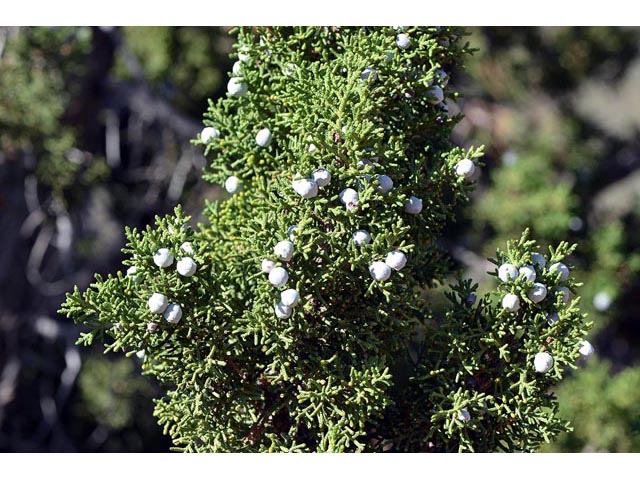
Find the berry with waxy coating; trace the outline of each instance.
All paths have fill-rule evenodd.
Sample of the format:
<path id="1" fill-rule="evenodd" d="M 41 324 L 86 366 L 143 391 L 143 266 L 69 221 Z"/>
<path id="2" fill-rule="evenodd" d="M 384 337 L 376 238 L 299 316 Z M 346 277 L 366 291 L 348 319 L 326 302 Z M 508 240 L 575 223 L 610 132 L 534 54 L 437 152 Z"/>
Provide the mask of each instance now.
<path id="1" fill-rule="evenodd" d="M 364 69 L 360 77 L 362 81 L 375 81 L 379 78 L 378 77 L 377 71 L 373 68 L 368 67 Z"/>
<path id="2" fill-rule="evenodd" d="M 281 293 L 281 299 L 280 303 L 285 306 L 291 308 L 296 307 L 300 299 L 300 296 L 296 289 L 287 289 Z"/>
<path id="3" fill-rule="evenodd" d="M 390 267 L 384 262 L 380 261 L 375 261 L 370 265 L 369 270 L 371 276 L 374 280 L 379 281 L 386 281 L 390 276 L 392 271 Z"/>
<path id="4" fill-rule="evenodd" d="M 228 82 L 227 86 L 227 90 L 230 95 L 234 97 L 241 97 L 245 95 L 248 91 L 248 86 L 242 77 L 232 77 Z"/>
<path id="5" fill-rule="evenodd" d="M 537 267 L 541 270 L 543 270 L 546 265 L 546 261 L 544 257 L 544 256 L 539 253 L 536 253 L 532 254 L 532 261 L 536 267 Z"/>
<path id="6" fill-rule="evenodd" d="M 502 303 L 502 307 L 509 312 L 515 312 L 519 310 L 520 306 L 520 300 L 518 296 L 512 293 L 507 293 L 503 298 Z"/>
<path id="7" fill-rule="evenodd" d="M 181 250 L 187 253 L 192 254 L 194 253 L 192 245 L 190 242 L 185 242 L 181 244 L 180 249 Z"/>
<path id="8" fill-rule="evenodd" d="M 393 187 L 393 180 L 388 176 L 383 174 L 378 176 L 379 187 L 378 185 L 377 190 L 380 193 L 385 193 L 390 191 Z"/>
<path id="9" fill-rule="evenodd" d="M 536 273 L 534 267 L 533 267 L 529 265 L 526 265 L 519 268 L 519 275 L 524 278 L 527 282 L 534 282 L 536 279 Z"/>
<path id="10" fill-rule="evenodd" d="M 299 180 L 293 180 L 292 183 L 293 189 L 301 196 L 306 199 L 315 198 L 318 194 L 318 184 L 314 180 L 306 179 L 301 179 Z"/>
<path id="11" fill-rule="evenodd" d="M 282 304 L 283 303 L 279 303 L 275 305 L 274 310 L 277 318 L 282 319 L 286 319 L 290 317 L 293 311 L 293 309 Z"/>
<path id="12" fill-rule="evenodd" d="M 593 346 L 589 341 L 585 340 L 583 340 L 580 345 L 579 352 L 582 356 L 588 357 L 592 356 L 595 352 L 595 350 Z"/>
<path id="13" fill-rule="evenodd" d="M 397 35 L 396 40 L 396 45 L 401 49 L 406 49 L 410 47 L 411 43 L 409 38 L 407 34 L 403 33 L 401 33 Z"/>
<path id="14" fill-rule="evenodd" d="M 169 249 L 165 248 L 160 248 L 155 252 L 153 260 L 156 265 L 161 268 L 166 268 L 172 265 L 174 258 Z"/>
<path id="15" fill-rule="evenodd" d="M 458 414 L 457 418 L 461 421 L 465 422 L 466 423 L 470 421 L 471 420 L 471 416 L 467 408 L 465 407 L 466 408 L 462 408 Z"/>
<path id="16" fill-rule="evenodd" d="M 167 307 L 168 301 L 165 295 L 159 293 L 155 293 L 151 295 L 148 301 L 148 305 L 149 309 L 152 313 L 157 313 L 155 314 L 163 313 Z"/>
<path id="17" fill-rule="evenodd" d="M 422 199 L 414 196 L 411 196 L 405 204 L 404 209 L 406 213 L 413 214 L 419 214 L 422 210 L 423 206 Z"/>
<path id="18" fill-rule="evenodd" d="M 553 273 L 560 273 L 560 281 L 563 282 L 567 280 L 569 276 L 569 271 L 568 267 L 564 264 L 560 262 L 557 262 L 550 266 L 549 271 Z"/>
<path id="19" fill-rule="evenodd" d="M 570 296 L 570 290 L 566 287 L 559 287 L 558 289 L 557 287 L 557 291 L 561 293 L 562 297 L 562 300 L 565 304 L 569 302 Z"/>
<path id="20" fill-rule="evenodd" d="M 294 250 L 294 246 L 292 242 L 287 240 L 279 241 L 274 248 L 274 254 L 279 258 L 284 261 L 288 262 L 292 257 Z"/>
<path id="21" fill-rule="evenodd" d="M 271 131 L 267 128 L 263 128 L 257 133 L 255 138 L 256 142 L 257 145 L 261 147 L 266 147 L 270 144 L 272 137 Z"/>
<path id="22" fill-rule="evenodd" d="M 397 271 L 399 271 L 405 266 L 407 262 L 407 258 L 403 251 L 395 250 L 388 253 L 384 262 L 390 267 Z"/>
<path id="23" fill-rule="evenodd" d="M 239 189 L 241 184 L 241 182 L 239 178 L 235 176 L 229 176 L 225 181 L 225 189 L 228 193 L 232 194 L 236 193 Z"/>
<path id="24" fill-rule="evenodd" d="M 517 268 L 513 264 L 505 263 L 500 266 L 498 270 L 498 276 L 501 281 L 506 282 L 512 281 L 518 278 L 519 272 Z"/>
<path id="25" fill-rule="evenodd" d="M 536 304 L 542 301 L 546 298 L 547 292 L 546 286 L 540 283 L 534 283 L 533 287 L 527 291 L 527 297 Z"/>
<path id="26" fill-rule="evenodd" d="M 455 169 L 457 175 L 465 178 L 466 179 L 470 179 L 474 174 L 476 170 L 476 167 L 473 161 L 469 159 L 462 159 L 456 164 Z"/>
<path id="27" fill-rule="evenodd" d="M 540 352 L 535 355 L 534 360 L 534 367 L 537 372 L 541 373 L 545 373 L 553 367 L 554 361 L 553 357 L 549 353 L 545 352 Z"/>
<path id="28" fill-rule="evenodd" d="M 205 127 L 201 132 L 200 137 L 201 141 L 206 144 L 210 142 L 211 140 L 216 139 L 220 137 L 220 133 L 219 130 L 214 127 Z"/>
<path id="29" fill-rule="evenodd" d="M 164 312 L 164 317 L 167 322 L 174 324 L 179 322 L 182 317 L 182 309 L 180 305 L 176 304 L 169 304 Z"/>
<path id="30" fill-rule="evenodd" d="M 437 105 L 441 103 L 444 99 L 444 93 L 442 88 L 437 85 L 433 85 L 435 86 L 430 87 L 427 92 L 428 98 L 428 102 L 433 105 Z"/>
<path id="31" fill-rule="evenodd" d="M 339 197 L 341 201 L 345 206 L 348 210 L 352 210 L 358 206 L 359 196 L 357 191 L 351 188 L 347 188 L 340 193 Z"/>
<path id="32" fill-rule="evenodd" d="M 369 233 L 365 230 L 356 230 L 352 235 L 353 240 L 356 245 L 359 246 L 370 243 L 371 241 L 371 237 Z"/>
<path id="33" fill-rule="evenodd" d="M 190 277 L 196 272 L 197 266 L 195 262 L 192 258 L 188 257 L 182 257 L 177 263 L 176 267 L 179 274 L 186 277 Z"/>
<path id="34" fill-rule="evenodd" d="M 319 168 L 313 172 L 312 177 L 319 187 L 323 187 L 328 185 L 331 180 L 331 175 L 329 171 L 323 168 Z"/>
<path id="35" fill-rule="evenodd" d="M 282 267 L 274 267 L 269 273 L 269 281 L 272 285 L 276 287 L 280 287 L 284 286 L 287 282 L 289 278 L 288 272 Z"/>
<path id="36" fill-rule="evenodd" d="M 272 260 L 268 259 L 263 259 L 261 263 L 261 271 L 264 273 L 270 273 L 275 266 L 276 266 L 276 262 Z"/>

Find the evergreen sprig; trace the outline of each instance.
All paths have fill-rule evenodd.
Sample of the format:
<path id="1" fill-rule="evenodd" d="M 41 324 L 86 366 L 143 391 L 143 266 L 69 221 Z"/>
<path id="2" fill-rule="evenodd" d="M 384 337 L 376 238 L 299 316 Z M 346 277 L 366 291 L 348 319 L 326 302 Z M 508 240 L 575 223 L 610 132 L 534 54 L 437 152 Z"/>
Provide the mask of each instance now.
<path id="1" fill-rule="evenodd" d="M 448 84 L 448 75 L 470 51 L 459 28 L 300 28 L 237 29 L 239 61 L 229 82 L 229 96 L 211 104 L 204 120 L 209 130 L 193 143 L 203 145 L 210 160 L 203 177 L 227 185 L 231 198 L 205 206 L 208 222 L 191 229 L 181 208 L 142 232 L 127 230 L 128 272 L 100 278 L 82 295 L 76 288 L 60 310 L 91 329 L 80 341 L 104 340 L 107 350 L 144 353 L 143 369 L 169 387 L 167 395 L 156 402 L 156 415 L 180 451 L 462 451 L 532 450 L 567 427 L 557 416 L 557 404 L 549 390 L 574 363 L 588 326 L 574 301 L 566 305 L 560 287 L 575 290 L 576 284 L 549 267 L 572 252 L 565 242 L 549 253 L 546 266 L 535 271 L 549 293 L 541 303 L 528 299 L 534 283 L 518 276 L 478 301 L 472 281 L 460 281 L 447 295 L 452 305 L 443 319 L 435 319 L 423 291 L 445 282 L 452 269 L 437 242 L 458 204 L 466 202 L 483 149 L 464 150 L 451 144 L 449 133 L 460 117 L 450 117 L 442 100 L 459 96 Z M 530 264 L 537 247 L 526 234 L 497 253 L 496 265 L 509 262 L 517 267 Z M 543 374 L 534 370 L 534 356 L 542 351 L 553 355 L 553 368 Z M 519 296 L 521 309 L 510 313 L 499 306 L 505 292 Z M 174 262 L 186 256 L 196 264 L 193 275 L 181 274 Z M 174 311 L 177 304 L 183 313 L 178 322 L 163 320 L 160 312 Z M 353 234 L 364 229 L 371 241 L 355 242 Z M 548 326 L 548 315 L 557 311 L 558 321 Z M 315 181 L 317 173 L 330 175 L 330 181 Z M 154 294 L 170 305 L 154 305 Z M 285 304 L 285 293 L 297 300 Z"/>

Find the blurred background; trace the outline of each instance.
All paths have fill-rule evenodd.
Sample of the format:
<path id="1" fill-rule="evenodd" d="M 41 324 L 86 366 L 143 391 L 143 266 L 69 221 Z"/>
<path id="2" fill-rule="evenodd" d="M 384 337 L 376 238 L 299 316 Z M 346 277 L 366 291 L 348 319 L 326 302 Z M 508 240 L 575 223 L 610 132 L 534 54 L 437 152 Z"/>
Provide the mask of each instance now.
<path id="1" fill-rule="evenodd" d="M 75 285 L 86 289 L 95 272 L 104 274 L 121 269 L 125 225 L 142 227 L 180 202 L 197 221 L 204 201 L 221 197 L 221 188 L 201 181 L 202 151 L 189 143 L 202 128 L 201 119 L 209 100 L 224 95 L 233 39 L 223 27 L 32 28 L 0 27 L 0 452 L 119 452 L 168 451 L 170 442 L 153 419 L 153 400 L 163 392 L 153 380 L 141 375 L 138 358 L 104 355 L 98 345 L 91 349 L 74 346 L 81 329 L 56 313 L 67 291 Z M 571 261 L 577 268 L 576 277 L 583 280 L 582 306 L 595 325 L 589 338 L 598 352 L 564 380 L 557 390 L 563 415 L 575 428 L 542 451 L 569 452 L 593 451 L 640 452 L 640 38 L 639 28 L 522 28 L 471 28 L 468 40 L 477 50 L 464 71 L 451 72 L 452 83 L 464 96 L 448 110 L 466 115 L 454 132 L 455 144 L 486 146 L 485 166 L 471 204 L 461 210 L 442 242 L 464 273 L 479 282 L 481 291 L 490 288 L 486 258 L 528 226 L 543 247 L 564 240 L 580 243 Z"/>

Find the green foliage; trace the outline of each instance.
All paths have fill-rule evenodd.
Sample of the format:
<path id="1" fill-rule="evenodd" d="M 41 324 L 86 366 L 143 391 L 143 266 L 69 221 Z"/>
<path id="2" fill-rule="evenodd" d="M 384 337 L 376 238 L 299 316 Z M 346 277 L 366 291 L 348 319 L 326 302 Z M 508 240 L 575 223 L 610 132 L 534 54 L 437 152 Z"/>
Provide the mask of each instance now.
<path id="1" fill-rule="evenodd" d="M 548 171 L 553 167 L 546 156 L 533 154 L 517 156 L 514 163 L 492 171 L 491 180 L 494 187 L 479 199 L 474 208 L 476 228 L 489 225 L 499 234 L 499 240 L 503 241 L 517 234 L 522 225 L 529 225 L 540 238 L 549 243 L 556 243 L 566 237 L 568 227 L 576 201 L 568 182 L 560 180 L 550 180 L 556 178 Z"/>
<path id="2" fill-rule="evenodd" d="M 77 129 L 69 125 L 65 118 L 74 97 L 78 95 L 84 60 L 89 48 L 90 33 L 88 28 L 71 28 L 31 27 L 27 32 L 9 40 L 0 64 L 0 149 L 11 159 L 25 152 L 32 159 L 37 159 L 36 174 L 39 181 L 51 190 L 57 201 L 64 200 L 72 188 L 97 182 L 108 176 L 109 168 L 102 157 L 87 159 L 77 147 L 79 142 Z"/>
<path id="3" fill-rule="evenodd" d="M 135 414 L 134 407 L 136 398 L 149 394 L 151 389 L 149 384 L 136 374 L 134 366 L 130 360 L 123 358 L 111 361 L 97 357 L 91 357 L 86 360 L 78 380 L 78 386 L 83 408 L 93 418 L 97 419 L 99 423 L 113 429 L 121 429 L 132 426 Z"/>
<path id="4" fill-rule="evenodd" d="M 634 165 L 623 160 L 625 153 L 631 146 L 619 143 L 630 123 L 624 119 L 634 114 L 634 100 L 624 85 L 634 85 L 640 30 L 610 27 L 476 28 L 470 42 L 480 51 L 468 63 L 469 79 L 466 98 L 482 98 L 484 103 L 475 102 L 476 118 L 483 119 L 472 127 L 469 141 L 486 143 L 491 170 L 471 209 L 475 228 L 467 249 L 486 252 L 490 245 L 515 235 L 521 224 L 531 225 L 534 236 L 544 245 L 568 238 L 581 244 L 571 257 L 576 266 L 575 274 L 586 285 L 579 291 L 585 300 L 582 307 L 594 325 L 592 341 L 617 360 L 637 362 L 637 355 L 620 354 L 618 345 L 634 344 L 629 334 L 636 327 L 619 325 L 637 309 L 634 300 L 639 262 L 637 248 L 638 208 L 625 209 L 624 204 L 634 204 L 615 183 L 624 179 Z M 599 414 L 591 415 L 588 407 L 565 409 L 567 403 L 590 397 L 599 398 L 605 385 L 593 374 L 576 376 L 558 389 L 562 414 L 576 425 L 576 433 L 565 436 L 555 448 L 570 451 L 589 449 L 625 450 L 635 445 L 632 431 L 607 422 L 618 415 L 617 408 L 603 397 L 598 405 Z M 579 429 L 588 424 L 591 431 L 607 431 L 607 441 L 599 442 Z M 608 372 L 608 364 L 600 365 L 596 358 L 589 371 Z M 633 383 L 633 368 L 616 381 Z M 633 425 L 636 420 L 631 410 L 626 421 Z M 615 122 L 609 113 L 615 99 Z M 481 281 L 480 289 L 492 288 Z M 605 197 L 605 208 L 597 206 Z"/>
<path id="5" fill-rule="evenodd" d="M 482 150 L 454 147 L 448 138 L 459 117 L 450 117 L 437 99 L 437 85 L 451 101 L 459 97 L 437 71 L 451 72 L 469 51 L 461 28 L 406 28 L 412 45 L 405 50 L 396 46 L 397 31 L 391 28 L 284 28 L 238 29 L 238 52 L 247 56 L 240 64 L 246 95 L 229 96 L 211 104 L 204 123 L 221 133 L 203 146 L 210 160 L 203 177 L 220 184 L 232 175 L 240 179 L 242 189 L 223 202 L 206 205 L 207 223 L 192 228 L 180 208 L 143 231 L 127 230 L 126 265 L 136 270 L 99 277 L 86 292 L 71 292 L 61 311 L 89 328 L 79 342 L 105 341 L 106 351 L 145 352 L 143 369 L 168 387 L 167 395 L 157 401 L 155 414 L 180 451 L 532 451 L 568 427 L 557 415 L 557 401 L 547 390 L 562 378 L 563 369 L 575 367 L 579 345 L 589 326 L 577 307 L 577 298 L 566 305 L 558 287 L 577 288 L 573 278 L 563 279 L 548 267 L 574 250 L 563 241 L 547 255 L 547 267 L 535 271 L 549 292 L 540 304 L 528 299 L 533 283 L 521 278 L 503 284 L 476 302 L 471 281 L 462 281 L 447 294 L 452 303 L 443 318 L 436 318 L 422 292 L 444 283 L 451 272 L 446 256 L 437 243 L 457 206 L 466 203 L 473 182 L 456 173 L 458 162 L 467 157 L 480 169 Z M 528 265 L 539 248 L 526 234 L 497 253 L 496 264 Z M 331 182 L 306 199 L 294 188 L 296 180 L 309 178 L 320 166 L 331 173 Z M 373 280 L 369 268 L 396 249 L 406 254 L 407 266 L 396 266 L 387 279 Z M 188 254 L 198 267 L 192 276 L 179 274 L 173 263 L 160 269 L 153 256 L 163 247 L 177 260 Z M 180 322 L 167 322 L 146 303 L 157 292 L 183 309 Z M 290 275 L 287 283 L 276 287 L 261 270 L 262 260 L 272 260 Z M 300 294 L 299 305 L 279 317 L 274 310 L 286 285 Z M 553 355 L 553 368 L 545 373 L 535 371 L 532 358 L 541 351 Z M 519 296 L 522 307 L 510 313 L 499 306 L 506 292 Z M 279 258 L 274 250 L 277 243 L 290 238 L 295 249 L 292 258 Z M 366 228 L 373 240 L 363 246 L 354 245 L 352 233 Z M 258 146 L 254 136 L 265 127 L 273 135 L 269 145 Z M 422 200 L 423 210 L 411 215 L 404 207 L 412 196 Z M 341 195 L 349 187 L 358 193 L 357 203 L 342 204 Z M 380 174 L 391 176 L 393 189 L 381 192 Z M 549 326 L 547 316 L 556 311 L 560 320 Z M 366 68 L 375 68 L 377 75 L 362 76 Z"/>
<path id="6" fill-rule="evenodd" d="M 565 417 L 572 420 L 573 428 L 572 432 L 561 435 L 555 443 L 546 449 L 552 451 L 582 451 L 637 452 L 640 448 L 640 370 L 636 368 L 628 368 L 614 374 L 610 361 L 591 362 L 580 374 L 572 377 L 562 384 L 557 393 L 560 400 L 560 413 Z"/>
<path id="7" fill-rule="evenodd" d="M 160 91 L 172 101 L 181 111 L 198 116 L 206 105 L 206 99 L 223 85 L 224 80 L 221 68 L 227 67 L 231 39 L 219 28 L 205 27 L 169 27 L 161 26 L 147 27 L 127 26 L 122 28 L 123 39 L 140 62 L 145 77 L 154 88 Z M 127 60 L 119 57 L 117 68 L 118 75 L 127 78 L 130 74 L 123 64 Z"/>

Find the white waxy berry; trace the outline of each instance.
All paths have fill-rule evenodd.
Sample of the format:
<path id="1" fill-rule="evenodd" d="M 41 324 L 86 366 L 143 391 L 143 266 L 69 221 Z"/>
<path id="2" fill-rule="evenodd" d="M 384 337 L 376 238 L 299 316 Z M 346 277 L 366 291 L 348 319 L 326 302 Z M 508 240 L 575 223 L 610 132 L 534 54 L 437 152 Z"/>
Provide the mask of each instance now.
<path id="1" fill-rule="evenodd" d="M 585 340 L 583 340 L 580 345 L 579 352 L 582 356 L 588 357 L 592 356 L 595 352 L 595 350 L 593 346 L 589 341 Z"/>
<path id="2" fill-rule="evenodd" d="M 501 281 L 506 282 L 512 281 L 518 278 L 519 272 L 517 268 L 513 265 L 509 263 L 505 263 L 500 266 L 498 270 L 498 276 Z"/>
<path id="3" fill-rule="evenodd" d="M 177 265 L 177 270 L 179 274 L 183 276 L 188 277 L 192 276 L 197 270 L 197 266 L 195 262 L 192 258 L 188 257 L 183 257 L 178 260 Z"/>
<path id="4" fill-rule="evenodd" d="M 466 407 L 461 409 L 457 416 L 458 420 L 462 421 L 466 423 L 470 421 L 471 420 L 471 416 L 467 408 Z"/>
<path id="5" fill-rule="evenodd" d="M 298 303 L 300 299 L 299 293 L 294 289 L 287 289 L 281 293 L 281 304 L 285 306 L 290 308 L 294 308 Z"/>
<path id="6" fill-rule="evenodd" d="M 295 241 L 295 232 L 299 229 L 298 225 L 292 225 L 288 227 L 287 234 L 289 238 L 292 242 Z"/>
<path id="7" fill-rule="evenodd" d="M 439 83 L 442 87 L 446 87 L 448 84 L 449 80 L 449 76 L 444 70 L 440 69 L 439 69 L 435 71 L 435 76 Z"/>
<path id="8" fill-rule="evenodd" d="M 255 140 L 258 146 L 262 147 L 266 147 L 270 144 L 272 137 L 271 131 L 267 128 L 262 128 L 256 135 Z"/>
<path id="9" fill-rule="evenodd" d="M 298 68 L 296 64 L 292 63 L 287 63 L 285 67 L 283 67 L 283 73 L 288 76 L 290 76 L 294 74 Z"/>
<path id="10" fill-rule="evenodd" d="M 551 326 L 558 322 L 559 320 L 559 316 L 557 312 L 551 312 L 546 318 L 548 325 Z"/>
<path id="11" fill-rule="evenodd" d="M 378 77 L 377 71 L 373 68 L 365 68 L 361 74 L 360 77 L 362 81 L 375 81 L 379 78 Z"/>
<path id="12" fill-rule="evenodd" d="M 397 35 L 396 40 L 396 45 L 401 49 L 408 49 L 411 43 L 409 38 L 407 34 L 403 33 L 401 33 Z"/>
<path id="13" fill-rule="evenodd" d="M 169 267 L 173 262 L 174 258 L 169 249 L 165 248 L 160 248 L 155 252 L 153 260 L 158 267 L 165 268 Z"/>
<path id="14" fill-rule="evenodd" d="M 444 99 L 444 93 L 442 88 L 438 85 L 434 85 L 428 89 L 427 94 L 429 98 L 428 100 L 430 104 L 436 105 L 440 104 Z"/>
<path id="15" fill-rule="evenodd" d="M 294 251 L 294 246 L 292 242 L 287 240 L 279 241 L 274 248 L 274 254 L 281 259 L 287 262 L 291 259 Z"/>
<path id="16" fill-rule="evenodd" d="M 316 148 L 315 144 L 311 143 L 310 145 L 309 143 L 308 151 L 311 153 L 315 152 L 317 150 L 317 146 Z"/>
<path id="17" fill-rule="evenodd" d="M 174 324 L 179 322 L 182 316 L 182 309 L 180 305 L 176 304 L 169 304 L 166 309 L 164 313 L 164 317 L 167 322 Z"/>
<path id="18" fill-rule="evenodd" d="M 168 305 L 168 301 L 166 297 L 162 294 L 158 293 L 153 293 L 148 301 L 148 305 L 150 312 L 158 314 L 164 312 Z"/>
<path id="19" fill-rule="evenodd" d="M 469 159 L 462 159 L 456 164 L 455 169 L 457 175 L 465 178 L 466 179 L 470 179 L 474 174 L 476 169 L 475 165 L 473 161 Z"/>
<path id="20" fill-rule="evenodd" d="M 610 306 L 612 302 L 611 296 L 607 292 L 601 291 L 594 296 L 593 301 L 594 308 L 599 311 L 606 311 Z"/>
<path id="21" fill-rule="evenodd" d="M 219 138 L 220 134 L 219 130 L 214 127 L 209 126 L 202 129 L 200 137 L 202 142 L 206 144 L 210 142 L 211 140 Z"/>
<path id="22" fill-rule="evenodd" d="M 145 358 L 145 350 L 141 350 L 136 352 L 136 357 L 142 360 Z"/>
<path id="23" fill-rule="evenodd" d="M 390 267 L 384 262 L 380 261 L 375 261 L 370 265 L 369 270 L 371 276 L 374 280 L 379 281 L 386 281 L 390 276 L 392 271 Z"/>
<path id="24" fill-rule="evenodd" d="M 405 212 L 412 214 L 419 214 L 422 210 L 423 206 L 422 199 L 412 196 L 406 201 L 404 208 Z"/>
<path id="25" fill-rule="evenodd" d="M 277 303 L 279 304 L 276 304 L 274 310 L 277 318 L 282 319 L 286 319 L 290 317 L 292 313 L 292 308 L 286 306 L 281 303 Z"/>
<path id="26" fill-rule="evenodd" d="M 276 262 L 272 260 L 268 259 L 263 259 L 261 263 L 261 271 L 264 273 L 270 273 L 275 266 L 276 266 Z"/>
<path id="27" fill-rule="evenodd" d="M 287 282 L 289 278 L 287 271 L 282 267 L 274 267 L 269 273 L 269 281 L 272 285 L 276 287 L 280 287 L 284 286 Z"/>
<path id="28" fill-rule="evenodd" d="M 192 245 L 190 242 L 185 242 L 181 244 L 180 249 L 181 250 L 187 253 L 193 254 L 194 253 Z"/>
<path id="29" fill-rule="evenodd" d="M 364 169 L 368 166 L 372 166 L 374 164 L 369 160 L 359 160 L 357 163 L 357 167 L 360 169 Z"/>
<path id="30" fill-rule="evenodd" d="M 407 261 L 407 257 L 401 250 L 395 250 L 388 253 L 384 262 L 390 267 L 397 271 L 399 271 L 406 265 Z"/>
<path id="31" fill-rule="evenodd" d="M 323 187 L 329 185 L 331 178 L 331 173 L 327 170 L 323 168 L 319 168 L 313 172 L 312 176 L 313 180 L 317 183 L 319 187 Z"/>
<path id="32" fill-rule="evenodd" d="M 539 303 L 545 299 L 547 294 L 547 290 L 546 286 L 540 283 L 534 283 L 533 287 L 527 291 L 527 297 L 535 303 Z"/>
<path id="33" fill-rule="evenodd" d="M 339 196 L 342 203 L 346 206 L 347 210 L 352 210 L 358 206 L 359 196 L 357 191 L 351 188 L 347 188 L 341 192 Z"/>
<path id="34" fill-rule="evenodd" d="M 227 87 L 228 93 L 232 96 L 237 97 L 241 97 L 245 95 L 248 91 L 248 86 L 242 77 L 232 77 L 228 82 Z"/>
<path id="35" fill-rule="evenodd" d="M 553 357 L 549 353 L 545 352 L 540 352 L 535 355 L 534 360 L 534 367 L 536 371 L 540 373 L 544 373 L 550 370 L 553 366 L 554 362 Z"/>
<path id="36" fill-rule="evenodd" d="M 503 298 L 502 303 L 502 307 L 509 312 L 515 312 L 519 310 L 520 306 L 520 300 L 518 296 L 512 293 L 507 293 Z"/>
<path id="37" fill-rule="evenodd" d="M 237 75 L 241 75 L 242 73 L 242 65 L 240 60 L 239 60 L 235 62 L 234 63 L 232 69 L 233 74 Z"/>
<path id="38" fill-rule="evenodd" d="M 560 273 L 560 281 L 564 282 L 568 279 L 569 275 L 569 271 L 568 267 L 564 264 L 560 262 L 559 262 L 552 264 L 548 271 L 552 272 Z"/>
<path id="39" fill-rule="evenodd" d="M 393 187 L 393 181 L 389 176 L 382 174 L 377 177 L 379 185 L 376 190 L 380 193 L 385 193 L 390 191 Z"/>
<path id="40" fill-rule="evenodd" d="M 315 180 L 305 179 L 301 179 L 299 180 L 293 180 L 292 183 L 293 189 L 301 196 L 306 199 L 315 198 L 318 194 L 318 185 Z"/>
<path id="41" fill-rule="evenodd" d="M 245 46 L 244 46 L 240 48 L 238 53 L 238 57 L 241 62 L 246 62 L 250 60 L 250 56 L 248 54 L 249 49 Z"/>
<path id="42" fill-rule="evenodd" d="M 475 182 L 479 180 L 481 176 L 482 171 L 481 170 L 478 166 L 475 166 L 475 169 L 473 173 L 471 174 L 467 180 L 471 182 Z"/>
<path id="43" fill-rule="evenodd" d="M 359 246 L 370 243 L 371 241 L 371 237 L 369 233 L 365 230 L 356 230 L 352 235 L 353 240 L 356 245 Z"/>
<path id="44" fill-rule="evenodd" d="M 131 266 L 127 269 L 126 273 L 126 277 L 131 277 L 134 282 L 137 282 L 138 278 L 136 274 L 137 270 L 137 267 L 135 266 Z"/>
<path id="45" fill-rule="evenodd" d="M 239 191 L 241 185 L 241 181 L 238 177 L 234 176 L 229 176 L 225 181 L 225 189 L 228 193 L 233 194 Z"/>
<path id="46" fill-rule="evenodd" d="M 530 265 L 526 265 L 519 268 L 519 275 L 524 278 L 527 282 L 534 282 L 536 278 L 536 273 L 534 267 Z"/>
<path id="47" fill-rule="evenodd" d="M 544 257 L 544 256 L 539 253 L 534 253 L 532 256 L 532 261 L 536 267 L 537 267 L 541 270 L 543 270 L 546 265 L 546 261 Z"/>
<path id="48" fill-rule="evenodd" d="M 158 323 L 154 322 L 149 322 L 147 325 L 147 332 L 152 333 L 156 332 L 158 328 Z"/>
<path id="49" fill-rule="evenodd" d="M 556 290 L 562 295 L 562 300 L 565 304 L 569 302 L 570 296 L 570 290 L 566 287 L 560 287 Z"/>

